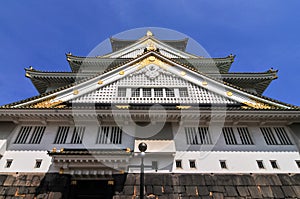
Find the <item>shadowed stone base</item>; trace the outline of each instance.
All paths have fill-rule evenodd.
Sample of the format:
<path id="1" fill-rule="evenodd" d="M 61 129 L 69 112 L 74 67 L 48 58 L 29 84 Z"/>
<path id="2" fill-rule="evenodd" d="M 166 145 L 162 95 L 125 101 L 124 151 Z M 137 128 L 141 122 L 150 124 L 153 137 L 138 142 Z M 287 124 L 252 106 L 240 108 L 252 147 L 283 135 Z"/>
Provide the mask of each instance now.
<path id="1" fill-rule="evenodd" d="M 159 174 L 145 174 L 145 188 L 146 198 L 167 199 L 219 198 L 230 199 L 239 198 L 243 199 L 250 198 L 300 198 L 300 174 L 289 175 L 287 174 L 217 174 Z M 71 175 L 63 175 L 51 173 L 46 174 L 28 174 L 0 175 L 0 199 L 5 198 L 39 198 L 43 199 L 46 198 L 51 199 L 70 198 Z M 114 188 L 115 194 L 114 199 L 130 199 L 139 198 L 139 174 L 126 174 L 122 175 L 117 175 L 113 176 L 114 182 Z"/>

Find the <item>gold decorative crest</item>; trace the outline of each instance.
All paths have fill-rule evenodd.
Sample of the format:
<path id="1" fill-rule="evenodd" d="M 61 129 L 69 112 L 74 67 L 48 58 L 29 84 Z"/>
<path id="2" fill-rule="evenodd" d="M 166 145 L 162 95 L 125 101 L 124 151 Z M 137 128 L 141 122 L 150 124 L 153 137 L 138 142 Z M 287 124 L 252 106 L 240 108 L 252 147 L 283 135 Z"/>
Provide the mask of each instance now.
<path id="1" fill-rule="evenodd" d="M 256 103 L 244 102 L 243 103 L 253 108 L 260 109 L 269 109 L 273 108 L 269 105 L 265 103 L 264 103 L 254 100 L 255 102 Z"/>
<path id="2" fill-rule="evenodd" d="M 52 100 L 56 97 L 51 97 L 53 98 L 50 98 L 41 102 L 37 103 L 38 104 L 33 105 L 33 108 L 49 108 L 53 107 L 62 108 L 66 105 L 59 105 L 60 104 L 63 102 L 60 100 L 55 102 L 51 102 L 51 100 Z M 57 106 L 58 104 L 59 106 Z"/>
<path id="3" fill-rule="evenodd" d="M 154 56 L 149 56 L 151 57 L 148 57 L 135 64 L 136 65 L 133 65 L 138 67 L 138 71 L 139 70 L 150 64 L 154 64 L 164 69 L 167 69 L 169 65 L 165 62 L 162 61 Z"/>

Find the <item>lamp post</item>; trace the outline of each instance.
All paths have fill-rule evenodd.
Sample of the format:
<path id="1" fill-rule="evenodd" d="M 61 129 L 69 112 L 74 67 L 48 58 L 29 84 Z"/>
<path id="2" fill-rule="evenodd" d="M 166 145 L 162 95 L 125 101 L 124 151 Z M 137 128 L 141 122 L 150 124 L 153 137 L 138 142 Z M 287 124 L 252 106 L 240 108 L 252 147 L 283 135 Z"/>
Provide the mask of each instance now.
<path id="1" fill-rule="evenodd" d="M 147 149 L 147 144 L 143 142 L 139 144 L 138 147 L 141 153 L 141 165 L 140 180 L 140 199 L 144 199 L 144 160 L 145 152 Z"/>

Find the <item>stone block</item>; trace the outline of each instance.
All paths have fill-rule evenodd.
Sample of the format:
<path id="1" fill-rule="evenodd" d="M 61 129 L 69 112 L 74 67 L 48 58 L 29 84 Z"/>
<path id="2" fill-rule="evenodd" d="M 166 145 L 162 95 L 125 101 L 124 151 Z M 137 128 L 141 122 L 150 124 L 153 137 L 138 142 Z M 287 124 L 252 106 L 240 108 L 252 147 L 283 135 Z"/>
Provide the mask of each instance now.
<path id="1" fill-rule="evenodd" d="M 193 175 L 187 174 L 183 174 L 179 176 L 179 184 L 182 185 L 193 185 L 192 176 Z"/>
<path id="2" fill-rule="evenodd" d="M 170 194 L 174 193 L 173 187 L 171 186 L 163 186 L 163 193 L 166 194 Z"/>
<path id="3" fill-rule="evenodd" d="M 292 187 L 290 186 L 283 186 L 281 187 L 283 192 L 285 196 L 285 198 L 291 197 L 294 198 L 297 196 Z"/>
<path id="4" fill-rule="evenodd" d="M 205 179 L 203 175 L 193 175 L 192 177 L 193 185 L 202 186 L 206 185 L 205 184 Z"/>
<path id="5" fill-rule="evenodd" d="M 134 185 L 135 183 L 135 175 L 133 174 L 127 174 L 126 180 L 125 181 L 125 185 Z"/>
<path id="6" fill-rule="evenodd" d="M 123 191 L 124 194 L 127 195 L 133 195 L 134 193 L 134 186 L 126 186 L 128 185 L 124 186 Z"/>
<path id="7" fill-rule="evenodd" d="M 258 185 L 262 185 L 266 186 L 273 185 L 282 185 L 282 184 L 279 177 L 276 175 L 268 175 L 256 174 L 258 175 L 253 175 L 254 181 L 255 179 L 255 184 Z"/>
<path id="8" fill-rule="evenodd" d="M 32 199 L 36 196 L 33 194 L 26 194 L 25 198 L 23 199 Z"/>
<path id="9" fill-rule="evenodd" d="M 38 194 L 36 197 L 36 199 L 43 199 L 48 198 L 48 194 L 46 193 L 41 193 L 43 194 Z"/>
<path id="10" fill-rule="evenodd" d="M 195 186 L 186 186 L 186 194 L 189 196 L 196 196 L 197 190 L 196 192 L 197 187 Z"/>
<path id="11" fill-rule="evenodd" d="M 174 193 L 180 194 L 181 193 L 185 193 L 186 189 L 185 191 L 185 186 L 173 186 Z"/>
<path id="12" fill-rule="evenodd" d="M 211 185 L 211 186 L 215 185 L 215 183 L 211 175 L 204 175 L 205 183 L 205 185 Z"/>
<path id="13" fill-rule="evenodd" d="M 278 176 L 280 180 L 282 185 L 295 185 L 296 182 L 295 181 L 292 177 L 287 174 L 279 174 L 276 176 Z"/>
<path id="14" fill-rule="evenodd" d="M 259 190 L 261 191 L 263 197 L 268 197 L 269 198 L 274 197 L 273 194 L 272 190 L 270 186 L 260 186 Z"/>
<path id="15" fill-rule="evenodd" d="M 0 175 L 0 186 L 3 185 L 3 184 L 5 181 L 7 177 L 7 175 Z"/>
<path id="16" fill-rule="evenodd" d="M 153 194 L 156 195 L 162 195 L 163 194 L 162 190 L 162 186 L 153 186 Z"/>
<path id="17" fill-rule="evenodd" d="M 292 186 L 293 189 L 298 199 L 299 197 L 300 199 L 300 186 Z"/>
<path id="18" fill-rule="evenodd" d="M 275 198 L 284 198 L 285 197 L 283 192 L 280 186 L 271 186 L 272 191 Z"/>
<path id="19" fill-rule="evenodd" d="M 290 177 L 294 180 L 294 185 L 300 185 L 300 174 L 295 174 Z"/>
<path id="20" fill-rule="evenodd" d="M 10 175 L 8 176 L 7 177 L 3 184 L 5 186 L 12 186 L 14 183 L 16 178 L 13 176 Z"/>
<path id="21" fill-rule="evenodd" d="M 23 195 L 24 194 L 28 194 L 29 192 L 28 188 L 26 187 L 19 187 L 18 190 L 18 194 Z"/>
<path id="22" fill-rule="evenodd" d="M 8 187 L 10 188 L 6 189 L 5 194 L 7 196 L 14 196 L 17 190 L 17 187 Z"/>
<path id="23" fill-rule="evenodd" d="M 257 186 L 248 186 L 248 190 L 250 194 L 251 198 L 262 198 L 262 195 Z"/>
<path id="24" fill-rule="evenodd" d="M 225 196 L 229 196 L 234 197 L 238 196 L 238 191 L 237 193 L 236 187 L 232 186 L 225 186 Z"/>
<path id="25" fill-rule="evenodd" d="M 50 192 L 48 198 L 49 199 L 61 199 L 62 197 L 62 193 L 60 192 Z"/>
<path id="26" fill-rule="evenodd" d="M 208 186 L 208 190 L 211 192 L 225 193 L 225 189 L 224 186 Z"/>
<path id="27" fill-rule="evenodd" d="M 251 175 L 243 174 L 241 175 L 236 175 L 232 176 L 232 181 L 233 185 L 242 186 L 255 186 L 255 182 L 252 176 Z"/>
<path id="28" fill-rule="evenodd" d="M 20 175 L 18 176 L 17 176 L 13 184 L 15 186 L 26 186 L 27 176 L 25 175 Z"/>
<path id="29" fill-rule="evenodd" d="M 212 176 L 212 177 L 215 183 L 215 185 L 224 185 L 222 186 L 229 185 L 233 185 L 232 176 L 233 175 L 216 175 Z"/>
<path id="30" fill-rule="evenodd" d="M 146 185 L 145 187 L 147 195 L 148 194 L 154 193 L 153 192 L 153 186 L 149 185 Z"/>
<path id="31" fill-rule="evenodd" d="M 214 193 L 212 194 L 213 198 L 214 199 L 224 199 L 224 197 L 223 193 Z"/>
<path id="32" fill-rule="evenodd" d="M 39 186 L 41 182 L 42 178 L 40 177 L 42 176 L 34 175 L 32 178 L 30 185 L 31 186 Z"/>
<path id="33" fill-rule="evenodd" d="M 208 186 L 198 186 L 198 195 L 201 196 L 209 196 L 209 191 L 207 187 Z"/>

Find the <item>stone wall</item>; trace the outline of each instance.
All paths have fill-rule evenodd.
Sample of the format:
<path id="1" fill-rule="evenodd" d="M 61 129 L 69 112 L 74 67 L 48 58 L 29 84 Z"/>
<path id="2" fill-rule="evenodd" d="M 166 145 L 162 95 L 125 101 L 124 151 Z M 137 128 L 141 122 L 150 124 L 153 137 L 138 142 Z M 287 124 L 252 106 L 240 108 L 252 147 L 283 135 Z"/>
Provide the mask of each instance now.
<path id="1" fill-rule="evenodd" d="M 43 199 L 47 198 L 50 199 L 58 199 L 63 197 L 63 196 L 67 197 L 70 183 L 70 176 L 66 175 L 52 174 L 16 174 L 14 175 L 0 175 L 0 199 L 4 198 L 7 199 L 23 198 L 34 199 L 32 198 Z"/>
<path id="2" fill-rule="evenodd" d="M 180 198 L 185 199 L 204 198 L 233 199 L 238 198 L 242 199 L 255 198 L 300 198 L 300 174 L 289 175 L 287 174 L 233 174 L 231 175 L 219 174 L 145 174 L 145 191 L 147 198 L 170 199 L 176 199 Z M 132 199 L 139 195 L 139 174 L 128 174 L 123 191 L 114 197 L 114 199 Z"/>
<path id="3" fill-rule="evenodd" d="M 218 198 L 231 199 L 238 198 L 242 199 L 255 198 L 300 198 L 300 174 L 245 174 L 159 174 L 145 174 L 145 191 L 147 198 L 164 199 L 173 199 Z M 49 173 L 47 174 L 26 174 L 0 175 L 0 199 L 30 198 L 50 199 L 69 198 L 71 180 L 71 176 L 67 175 L 53 174 Z M 139 198 L 139 174 L 127 174 L 123 175 L 117 175 L 113 176 L 115 183 L 115 189 L 116 193 L 113 199 L 132 199 Z"/>

